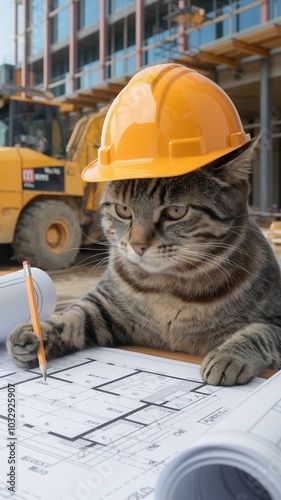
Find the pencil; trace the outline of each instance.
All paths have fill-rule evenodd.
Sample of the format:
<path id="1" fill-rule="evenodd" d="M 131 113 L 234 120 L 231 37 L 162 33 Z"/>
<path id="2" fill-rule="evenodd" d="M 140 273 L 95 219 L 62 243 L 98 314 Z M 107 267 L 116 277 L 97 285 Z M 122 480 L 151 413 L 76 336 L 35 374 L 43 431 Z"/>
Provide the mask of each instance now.
<path id="1" fill-rule="evenodd" d="M 47 365 L 44 348 L 41 329 L 39 317 L 36 302 L 35 292 L 34 291 L 32 275 L 29 261 L 23 261 L 23 267 L 25 278 L 28 298 L 30 311 L 33 330 L 39 340 L 39 345 L 37 354 L 38 358 L 39 366 L 45 381 L 47 374 Z"/>

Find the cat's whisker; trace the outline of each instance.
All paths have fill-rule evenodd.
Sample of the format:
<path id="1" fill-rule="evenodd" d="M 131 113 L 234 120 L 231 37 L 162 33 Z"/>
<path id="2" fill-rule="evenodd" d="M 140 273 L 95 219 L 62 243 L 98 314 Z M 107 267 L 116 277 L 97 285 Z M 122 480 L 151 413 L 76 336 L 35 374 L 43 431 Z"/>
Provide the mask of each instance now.
<path id="1" fill-rule="evenodd" d="M 87 234 L 81 229 L 81 232 L 85 239 L 91 242 L 91 244 L 105 246 L 111 246 L 111 242 L 106 239 L 102 238 L 100 239 L 96 239 L 92 237 Z M 83 250 L 86 250 L 92 247 L 88 246 L 90 247 L 83 248 Z"/>
<path id="2" fill-rule="evenodd" d="M 228 232 L 230 232 L 234 234 L 234 235 L 238 235 L 241 236 L 241 233 L 237 231 L 233 230 L 235 229 L 239 230 L 240 229 L 245 230 L 245 227 L 243 226 L 236 226 L 235 224 L 234 228 L 229 228 Z M 261 230 L 257 227 L 258 228 L 252 227 L 251 230 L 254 233 L 260 236 Z"/>
<path id="3" fill-rule="evenodd" d="M 205 255 L 205 258 L 206 256 L 205 262 L 209 262 L 210 261 L 206 259 L 211 259 L 214 261 L 220 260 L 218 261 L 220 262 L 216 262 L 216 265 L 219 264 L 221 265 L 222 263 L 223 262 L 230 266 L 234 269 L 239 269 L 243 272 L 244 272 L 250 276 L 252 272 L 236 262 L 230 261 L 229 261 L 227 257 L 218 256 L 211 254 L 207 253 L 201 254 L 198 252 L 193 252 L 196 257 L 200 257 L 202 260 Z M 266 284 L 270 284 L 270 280 L 267 279 L 263 276 L 260 277 L 261 281 Z M 181 251 L 183 254 L 185 249 L 188 253 L 189 256 L 192 252 L 192 251 L 182 248 L 181 247 Z M 223 272 L 222 269 L 216 268 L 217 271 Z M 243 254 L 250 257 L 250 255 L 244 252 L 243 253 Z M 227 272 L 226 268 L 224 268 L 224 272 Z M 229 276 L 230 276 L 230 271 L 228 272 Z"/>
<path id="4" fill-rule="evenodd" d="M 206 253 L 201 255 L 195 252 L 196 255 L 202 257 L 205 255 L 208 260 L 209 258 L 215 261 L 218 260 L 222 263 L 223 262 L 229 266 L 233 267 L 234 268 L 239 269 L 249 275 L 253 274 L 252 273 L 250 270 L 244 267 L 238 263 L 230 260 L 226 257 L 213 255 L 213 254 Z M 266 278 L 262 277 L 261 279 L 266 280 L 264 281 L 270 283 L 270 281 L 264 279 Z M 246 256 L 250 256 L 249 254 L 245 253 Z"/>
<path id="5" fill-rule="evenodd" d="M 192 248 L 193 247 L 198 248 L 198 246 L 203 247 L 205 247 L 209 249 L 213 248 L 216 249 L 221 249 L 223 253 L 224 250 L 228 250 L 231 252 L 235 251 L 239 251 L 240 254 L 242 258 L 242 256 L 251 257 L 249 253 L 248 253 L 243 249 L 238 249 L 233 245 L 221 243 L 211 243 L 211 244 L 206 242 L 200 243 L 194 243 L 190 242 L 188 246 L 191 250 Z M 209 253 L 209 256 L 212 256 L 213 258 L 218 257 L 218 258 L 222 257 L 222 254 L 218 255 L 213 254 Z M 223 256 L 225 257 L 225 260 L 227 258 L 227 254 Z M 181 247 L 182 251 L 185 247 Z"/>
<path id="6" fill-rule="evenodd" d="M 76 269 L 78 269 L 83 267 L 88 266 L 94 263 L 94 266 L 99 266 L 99 267 L 103 265 L 103 259 L 101 259 L 97 261 L 93 260 L 89 260 L 89 261 L 76 266 L 75 270 Z M 104 259 L 106 259 L 105 257 Z M 107 263 L 107 260 L 106 261 Z"/>
<path id="7" fill-rule="evenodd" d="M 206 273 L 206 269 L 201 265 L 197 264 L 195 266 L 195 262 L 201 261 L 201 264 L 210 264 L 210 257 L 213 257 L 215 261 L 218 257 L 211 254 L 207 254 L 205 253 L 200 255 L 200 253 L 191 251 L 186 249 L 180 249 L 182 250 L 186 250 L 186 252 L 181 251 L 181 255 L 179 255 L 185 262 L 190 263 L 196 267 L 199 270 L 205 273 Z M 222 263 L 225 259 L 220 258 L 216 265 L 217 265 L 216 270 L 216 272 L 220 272 L 223 276 L 229 285 L 229 281 L 230 277 L 231 277 L 230 272 L 228 272 L 226 268 L 222 267 Z M 189 259 L 188 261 L 186 258 L 187 256 Z"/>
<path id="8" fill-rule="evenodd" d="M 111 255 L 108 254 L 106 255 L 92 266 L 88 274 L 94 270 L 96 273 L 100 267 L 105 266 L 107 265 L 112 257 L 116 257 L 118 253 L 119 252 L 115 249 L 112 249 L 111 254 Z"/>
<path id="9" fill-rule="evenodd" d="M 91 255 L 86 257 L 82 260 L 77 263 L 78 264 L 73 265 L 71 269 L 74 270 L 89 264 L 88 260 L 89 261 L 91 261 L 91 259 L 96 259 L 97 257 L 99 260 L 102 255 L 108 255 L 108 251 L 104 250 L 105 251 L 102 251 L 98 254 L 95 253 L 94 256 L 92 253 Z"/>
<path id="10" fill-rule="evenodd" d="M 214 282 L 214 281 L 206 270 L 202 268 L 202 266 L 195 264 L 193 260 L 191 259 L 188 263 L 192 264 L 195 268 L 196 266 L 197 270 L 199 270 L 203 272 L 208 278 L 211 283 L 212 283 L 214 291 L 216 291 L 217 288 Z M 186 271 L 184 268 L 183 270 L 186 272 Z M 186 258 L 185 261 L 186 263 Z"/>
<path id="11" fill-rule="evenodd" d="M 97 263 L 89 269 L 88 273 L 87 273 L 88 275 L 92 273 L 94 270 L 95 274 L 99 269 L 99 268 L 108 264 L 108 260 L 106 258 L 105 260 Z"/>

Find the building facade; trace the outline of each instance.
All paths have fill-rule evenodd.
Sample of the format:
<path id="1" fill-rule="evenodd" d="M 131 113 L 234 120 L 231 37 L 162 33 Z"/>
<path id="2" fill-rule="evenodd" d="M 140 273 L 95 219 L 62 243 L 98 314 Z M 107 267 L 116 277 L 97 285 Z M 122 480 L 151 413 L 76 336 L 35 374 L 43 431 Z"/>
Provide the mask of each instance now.
<path id="1" fill-rule="evenodd" d="M 196 69 L 212 79 L 224 88 L 237 107 L 245 127 L 253 137 L 263 132 L 259 152 L 254 168 L 252 179 L 253 190 L 251 200 L 252 206 L 264 211 L 281 207 L 281 152 L 281 0 L 205 0 L 135 0 L 15 0 L 15 64 L 18 84 L 51 90 L 57 98 L 63 98 L 74 104 L 77 110 L 94 109 L 101 104 L 110 102 L 134 73 L 144 66 L 159 62 L 176 61 Z"/>
<path id="2" fill-rule="evenodd" d="M 15 83 L 14 82 L 14 65 L 7 63 L 3 63 L 5 64 L 0 65 L 0 85 L 11 84 Z"/>

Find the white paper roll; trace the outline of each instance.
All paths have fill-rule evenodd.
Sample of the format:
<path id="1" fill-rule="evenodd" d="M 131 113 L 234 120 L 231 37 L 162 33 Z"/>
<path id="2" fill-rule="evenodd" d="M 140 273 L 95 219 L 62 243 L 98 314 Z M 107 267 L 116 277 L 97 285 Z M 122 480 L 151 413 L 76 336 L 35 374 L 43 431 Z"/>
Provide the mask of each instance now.
<path id="1" fill-rule="evenodd" d="M 29 305 L 24 274 L 23 269 L 0 277 L 0 341 L 4 341 L 9 333 L 17 324 L 26 322 L 30 323 L 31 321 Z M 53 282 L 48 274 L 42 270 L 37 268 L 31 268 L 34 288 L 39 318 L 44 321 L 50 317 L 54 311 L 56 306 L 56 290 Z"/>

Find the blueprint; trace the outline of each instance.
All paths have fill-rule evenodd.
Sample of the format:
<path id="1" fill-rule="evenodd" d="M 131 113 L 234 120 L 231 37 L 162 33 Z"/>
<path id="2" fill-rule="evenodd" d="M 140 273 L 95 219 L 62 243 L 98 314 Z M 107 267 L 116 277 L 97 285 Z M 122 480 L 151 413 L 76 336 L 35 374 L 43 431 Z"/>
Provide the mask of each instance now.
<path id="1" fill-rule="evenodd" d="M 281 500 L 281 428 L 280 424 L 281 412 L 281 396 L 280 392 L 281 376 L 281 370 L 258 387 L 256 391 L 216 424 L 189 446 L 166 467 L 157 484 L 156 500 L 186 500 L 186 491 L 192 500 L 200 500 L 204 499 L 213 500 Z"/>
<path id="2" fill-rule="evenodd" d="M 209 386 L 202 383 L 197 365 L 152 356 L 129 351 L 107 348 L 97 348 L 83 351 L 48 363 L 48 376 L 45 383 L 38 369 L 24 371 L 18 369 L 10 362 L 4 349 L 0 353 L 0 498 L 12 498 L 16 500 L 117 500 L 155 499 L 156 484 L 161 473 L 168 463 L 198 437 L 249 396 L 262 383 L 260 378 L 245 386 L 226 388 Z M 8 384 L 15 386 L 16 409 L 15 414 L 16 426 L 14 439 L 16 462 L 16 493 L 11 495 L 7 489 L 9 446 L 7 404 Z"/>

